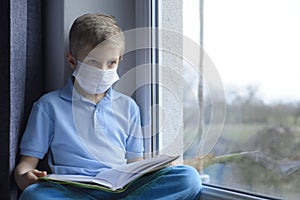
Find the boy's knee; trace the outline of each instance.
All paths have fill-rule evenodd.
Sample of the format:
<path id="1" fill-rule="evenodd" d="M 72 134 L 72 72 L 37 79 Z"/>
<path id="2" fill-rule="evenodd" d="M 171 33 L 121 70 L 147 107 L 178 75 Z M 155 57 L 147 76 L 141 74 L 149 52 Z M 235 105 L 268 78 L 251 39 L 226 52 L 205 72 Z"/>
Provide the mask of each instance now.
<path id="1" fill-rule="evenodd" d="M 63 197 L 67 197 L 69 193 L 69 191 L 65 189 L 63 185 L 47 182 L 38 182 L 40 183 L 36 183 L 29 186 L 22 192 L 20 197 L 19 200 L 30 200 L 55 199 L 60 199 Z"/>
<path id="2" fill-rule="evenodd" d="M 189 190 L 196 192 L 200 192 L 202 188 L 202 183 L 201 178 L 197 170 L 194 168 L 190 166 L 175 166 L 174 168 L 173 166 L 174 173 L 179 174 L 179 180 L 178 181 L 181 186 L 184 187 Z"/>
<path id="3" fill-rule="evenodd" d="M 36 191 L 39 186 L 39 184 L 37 183 L 35 184 L 33 184 L 25 188 L 23 192 L 22 192 L 20 197 L 19 200 L 36 200 L 40 198 L 36 195 L 38 194 Z"/>

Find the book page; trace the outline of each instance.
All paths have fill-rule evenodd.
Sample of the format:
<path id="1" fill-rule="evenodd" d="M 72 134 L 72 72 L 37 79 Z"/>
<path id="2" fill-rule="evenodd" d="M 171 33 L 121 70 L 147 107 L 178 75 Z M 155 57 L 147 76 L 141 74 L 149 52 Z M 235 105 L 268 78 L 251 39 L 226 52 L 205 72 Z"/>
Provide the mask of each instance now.
<path id="1" fill-rule="evenodd" d="M 154 171 L 161 168 L 166 166 L 179 157 L 179 156 L 174 157 L 163 155 L 156 157 L 135 162 L 128 164 L 106 169 L 103 170 L 94 177 L 89 176 L 77 175 L 70 175 L 50 174 L 45 177 L 41 177 L 42 180 L 45 180 L 58 182 L 62 182 L 62 184 L 73 184 L 79 186 L 86 186 L 78 183 L 86 183 L 96 184 L 107 187 L 114 191 L 120 189 L 124 188 L 127 184 L 149 172 Z"/>
<path id="2" fill-rule="evenodd" d="M 175 157 L 165 156 L 167 155 L 162 155 L 157 157 L 156 157 L 139 161 L 116 167 L 112 169 L 109 169 L 101 171 L 95 178 L 98 178 L 102 180 L 110 180 L 113 185 L 114 188 L 121 188 L 137 178 L 145 174 L 146 173 L 156 170 L 158 168 L 163 167 L 175 160 L 180 156 Z"/>

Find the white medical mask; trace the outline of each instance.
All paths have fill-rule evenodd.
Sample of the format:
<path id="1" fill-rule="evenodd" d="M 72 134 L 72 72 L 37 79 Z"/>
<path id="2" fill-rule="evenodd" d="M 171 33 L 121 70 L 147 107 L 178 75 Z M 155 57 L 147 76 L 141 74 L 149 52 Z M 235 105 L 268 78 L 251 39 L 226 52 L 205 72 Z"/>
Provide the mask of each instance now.
<path id="1" fill-rule="evenodd" d="M 76 80 L 82 89 L 89 94 L 100 94 L 106 92 L 113 84 L 114 83 L 119 80 L 119 77 L 117 73 L 117 67 L 116 67 L 112 69 L 103 70 L 78 61 L 77 64 L 75 71 L 74 70 L 73 75 L 76 79 Z"/>

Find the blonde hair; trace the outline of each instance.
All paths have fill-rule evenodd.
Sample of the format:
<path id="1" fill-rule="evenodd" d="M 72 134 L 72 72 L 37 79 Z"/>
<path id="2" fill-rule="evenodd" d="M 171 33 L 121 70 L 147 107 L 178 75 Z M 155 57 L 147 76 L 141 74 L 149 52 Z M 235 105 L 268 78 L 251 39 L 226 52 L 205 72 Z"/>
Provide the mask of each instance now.
<path id="1" fill-rule="evenodd" d="M 71 54 L 76 57 L 80 54 L 85 56 L 93 49 L 98 45 L 103 42 L 112 46 L 116 46 L 120 48 L 120 53 L 123 54 L 125 47 L 125 40 L 124 35 L 113 16 L 101 14 L 84 14 L 76 19 L 72 25 L 69 34 L 69 42 L 70 50 Z"/>

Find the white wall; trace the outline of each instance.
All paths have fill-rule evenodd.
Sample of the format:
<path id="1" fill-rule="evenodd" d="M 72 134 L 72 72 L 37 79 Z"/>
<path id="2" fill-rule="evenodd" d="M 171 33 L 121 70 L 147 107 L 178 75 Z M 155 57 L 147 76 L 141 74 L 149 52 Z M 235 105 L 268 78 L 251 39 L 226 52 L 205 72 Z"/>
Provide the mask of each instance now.
<path id="1" fill-rule="evenodd" d="M 161 17 L 160 22 L 160 26 L 163 30 L 160 36 L 160 46 L 162 49 L 160 59 L 161 68 L 160 72 L 161 92 L 161 106 L 163 113 L 161 116 L 161 120 L 164 124 L 161 124 L 161 137 L 160 145 L 161 153 L 168 154 L 182 154 L 183 150 L 183 91 L 181 79 L 183 58 L 182 57 L 183 49 L 182 36 L 183 28 L 182 11 L 183 0 L 160 0 L 160 13 Z"/>

